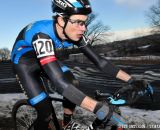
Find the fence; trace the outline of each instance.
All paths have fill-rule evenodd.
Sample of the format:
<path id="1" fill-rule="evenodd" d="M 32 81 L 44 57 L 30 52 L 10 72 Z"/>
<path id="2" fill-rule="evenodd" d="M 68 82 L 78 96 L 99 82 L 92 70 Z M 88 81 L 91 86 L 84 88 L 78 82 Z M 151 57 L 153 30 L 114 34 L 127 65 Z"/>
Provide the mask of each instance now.
<path id="1" fill-rule="evenodd" d="M 4 62 L 0 62 L 0 91 L 1 95 L 3 92 L 3 94 L 5 93 L 9 93 L 22 92 L 18 83 L 16 80 L 14 73 L 13 73 L 11 61 L 2 61 Z"/>

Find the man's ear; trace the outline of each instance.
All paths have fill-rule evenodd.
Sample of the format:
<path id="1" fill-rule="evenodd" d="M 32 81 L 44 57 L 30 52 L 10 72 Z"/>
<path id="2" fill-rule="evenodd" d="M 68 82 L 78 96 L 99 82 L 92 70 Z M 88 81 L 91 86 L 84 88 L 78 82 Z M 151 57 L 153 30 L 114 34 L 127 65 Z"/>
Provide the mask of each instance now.
<path id="1" fill-rule="evenodd" d="M 62 27 L 64 27 L 65 23 L 63 18 L 62 17 L 58 17 L 57 19 L 57 23 Z"/>

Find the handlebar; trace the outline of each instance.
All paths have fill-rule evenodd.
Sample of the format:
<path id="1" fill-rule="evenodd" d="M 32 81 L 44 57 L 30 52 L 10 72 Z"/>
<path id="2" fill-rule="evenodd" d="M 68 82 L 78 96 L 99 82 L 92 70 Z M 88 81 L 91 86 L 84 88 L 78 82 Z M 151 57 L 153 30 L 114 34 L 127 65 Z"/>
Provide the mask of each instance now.
<path id="1" fill-rule="evenodd" d="M 112 94 L 108 93 L 101 92 L 100 90 L 95 90 L 94 96 L 95 94 L 95 99 L 99 100 L 100 101 L 108 101 L 106 102 L 112 105 L 118 106 L 126 104 L 126 101 L 122 99 L 114 99 L 114 96 Z M 125 118 L 124 118 L 119 114 L 113 111 L 112 115 L 110 119 L 110 123 L 113 125 L 120 126 L 120 127 L 124 125 L 127 125 L 128 122 L 127 122 Z"/>
<path id="2" fill-rule="evenodd" d="M 95 94 L 94 92 L 95 96 L 95 98 L 98 99 L 104 98 L 108 98 L 112 96 L 112 94 L 108 93 L 103 93 L 99 90 L 95 90 Z"/>
<path id="3" fill-rule="evenodd" d="M 109 104 L 116 105 L 122 105 L 126 104 L 126 101 L 122 99 L 115 99 L 112 94 L 108 93 L 104 93 L 99 90 L 96 90 L 95 93 L 95 99 L 100 100 L 104 100 L 108 102 Z"/>

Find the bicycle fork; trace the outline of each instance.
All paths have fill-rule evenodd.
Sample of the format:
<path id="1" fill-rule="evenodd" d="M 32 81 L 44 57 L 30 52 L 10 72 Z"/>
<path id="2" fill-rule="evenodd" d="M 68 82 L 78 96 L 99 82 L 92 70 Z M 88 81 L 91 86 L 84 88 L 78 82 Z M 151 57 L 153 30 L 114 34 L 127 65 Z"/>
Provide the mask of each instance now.
<path id="1" fill-rule="evenodd" d="M 54 108 L 52 106 L 52 114 L 49 124 L 49 129 L 52 130 L 62 130 L 62 129 L 58 121 Z"/>

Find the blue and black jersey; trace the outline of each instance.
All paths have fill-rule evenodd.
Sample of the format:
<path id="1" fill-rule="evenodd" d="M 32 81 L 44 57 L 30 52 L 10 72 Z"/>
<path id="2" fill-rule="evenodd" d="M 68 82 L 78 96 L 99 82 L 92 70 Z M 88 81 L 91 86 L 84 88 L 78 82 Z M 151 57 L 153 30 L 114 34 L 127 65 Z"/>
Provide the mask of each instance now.
<path id="1" fill-rule="evenodd" d="M 56 49 L 54 48 L 66 48 L 72 46 L 72 43 L 70 43 L 66 41 L 62 42 L 58 36 L 56 31 L 55 26 L 54 20 L 41 20 L 43 21 L 38 21 L 30 24 L 25 27 L 19 34 L 14 45 L 11 55 L 11 60 L 16 64 L 18 64 L 20 58 L 25 54 L 30 51 L 35 51 L 36 55 L 37 53 L 37 58 L 40 58 L 46 56 L 53 55 L 55 54 L 54 50 Z"/>

